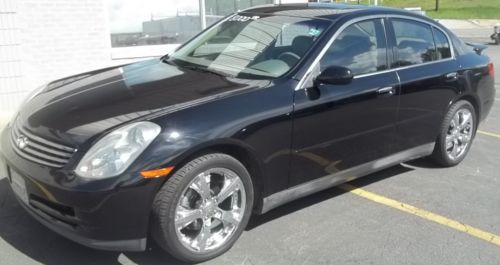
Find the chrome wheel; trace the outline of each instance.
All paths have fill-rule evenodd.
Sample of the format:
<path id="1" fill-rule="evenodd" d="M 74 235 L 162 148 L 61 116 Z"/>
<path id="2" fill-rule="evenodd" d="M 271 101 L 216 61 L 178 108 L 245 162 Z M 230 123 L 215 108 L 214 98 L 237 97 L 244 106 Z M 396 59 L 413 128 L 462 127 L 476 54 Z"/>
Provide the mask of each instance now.
<path id="1" fill-rule="evenodd" d="M 467 148 L 471 141 L 473 136 L 474 126 L 474 118 L 472 113 L 468 109 L 462 108 L 457 111 L 453 117 L 450 123 L 446 137 L 445 144 L 446 142 L 446 150 L 448 157 L 452 160 L 456 160 L 462 157 L 466 152 Z"/>
<path id="2" fill-rule="evenodd" d="M 192 251 L 199 253 L 205 253 L 218 248 L 228 241 L 240 225 L 245 212 L 246 202 L 246 195 L 243 183 L 238 175 L 234 172 L 225 168 L 214 168 L 197 175 L 183 192 L 177 204 L 175 214 L 175 228 L 178 239 L 185 247 Z"/>

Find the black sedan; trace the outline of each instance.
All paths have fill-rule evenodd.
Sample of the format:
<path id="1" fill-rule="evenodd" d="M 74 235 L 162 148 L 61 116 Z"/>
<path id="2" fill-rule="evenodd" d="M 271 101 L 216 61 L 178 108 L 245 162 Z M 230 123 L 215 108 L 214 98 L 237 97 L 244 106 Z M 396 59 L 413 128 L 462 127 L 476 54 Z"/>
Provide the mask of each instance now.
<path id="1" fill-rule="evenodd" d="M 213 258 L 227 251 L 242 233 L 252 213 L 261 214 L 290 201 L 408 160 L 428 156 L 441 166 L 453 166 L 461 162 L 469 151 L 478 125 L 488 114 L 494 101 L 494 70 L 489 58 L 482 53 L 483 47 L 464 43 L 448 30 L 431 19 L 396 9 L 326 4 L 302 4 L 255 7 L 227 17 L 201 33 L 169 55 L 161 58 L 81 74 L 52 82 L 38 89 L 28 98 L 1 135 L 0 174 L 9 178 L 12 188 L 23 207 L 43 224 L 70 239 L 93 248 L 124 251 L 143 251 L 149 235 L 163 248 L 177 258 L 188 262 L 197 262 Z"/>

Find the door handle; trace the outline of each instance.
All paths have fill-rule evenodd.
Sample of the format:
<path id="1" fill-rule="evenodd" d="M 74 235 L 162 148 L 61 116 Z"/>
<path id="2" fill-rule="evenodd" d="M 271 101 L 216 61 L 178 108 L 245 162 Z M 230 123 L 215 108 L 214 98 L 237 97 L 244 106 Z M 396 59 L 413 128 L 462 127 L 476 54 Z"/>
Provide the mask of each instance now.
<path id="1" fill-rule="evenodd" d="M 445 75 L 446 80 L 449 81 L 456 81 L 458 78 L 458 73 L 456 72 L 451 72 L 453 73 L 449 73 Z"/>
<path id="2" fill-rule="evenodd" d="M 378 95 L 379 94 L 386 94 L 393 95 L 395 92 L 394 87 L 384 87 L 377 90 Z"/>

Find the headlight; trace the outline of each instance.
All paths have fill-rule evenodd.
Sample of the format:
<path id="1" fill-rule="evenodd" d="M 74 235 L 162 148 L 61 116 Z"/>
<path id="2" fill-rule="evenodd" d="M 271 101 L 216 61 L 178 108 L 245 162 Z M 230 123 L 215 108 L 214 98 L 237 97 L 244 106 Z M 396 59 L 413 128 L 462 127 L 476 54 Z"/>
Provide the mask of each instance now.
<path id="1" fill-rule="evenodd" d="M 116 176 L 124 172 L 130 165 L 148 146 L 158 135 L 161 130 L 160 126 L 151 122 L 138 122 L 118 128 L 105 136 L 92 146 L 79 163 L 75 171 L 77 175 L 83 178 L 94 179 L 102 179 Z"/>

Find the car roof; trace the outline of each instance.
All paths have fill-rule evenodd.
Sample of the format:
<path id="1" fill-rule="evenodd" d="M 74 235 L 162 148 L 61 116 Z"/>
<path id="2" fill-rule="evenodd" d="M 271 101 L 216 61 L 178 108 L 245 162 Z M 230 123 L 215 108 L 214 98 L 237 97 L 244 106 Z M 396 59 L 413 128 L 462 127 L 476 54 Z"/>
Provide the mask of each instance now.
<path id="1" fill-rule="evenodd" d="M 302 4 L 279 4 L 258 6 L 246 9 L 241 12 L 252 13 L 300 17 L 311 18 L 317 18 L 333 20 L 337 20 L 340 16 L 348 14 L 355 16 L 357 15 L 395 14 L 405 15 L 419 18 L 423 18 L 425 17 L 402 9 L 386 7 L 348 4 L 326 3 L 306 3 Z"/>

